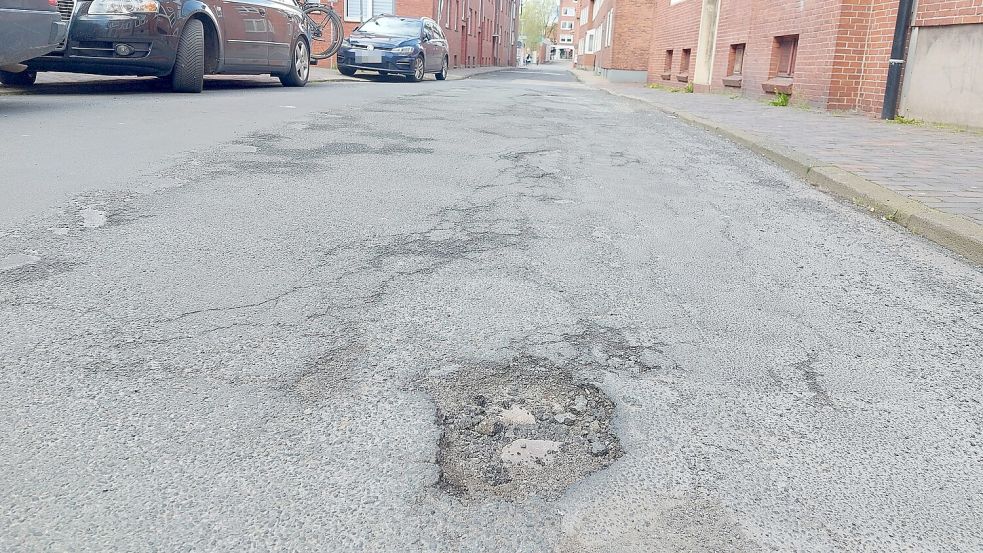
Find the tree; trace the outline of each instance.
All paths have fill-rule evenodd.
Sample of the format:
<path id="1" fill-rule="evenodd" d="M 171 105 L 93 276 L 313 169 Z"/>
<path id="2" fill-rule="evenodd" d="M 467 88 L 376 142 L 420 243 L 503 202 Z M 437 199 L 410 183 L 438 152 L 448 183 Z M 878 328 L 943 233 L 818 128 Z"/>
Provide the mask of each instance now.
<path id="1" fill-rule="evenodd" d="M 556 30 L 559 6 L 559 0 L 524 0 L 522 4 L 522 10 L 520 16 L 520 25 L 521 33 L 525 39 L 525 46 L 531 50 L 537 50 L 546 38 L 556 43 Z"/>

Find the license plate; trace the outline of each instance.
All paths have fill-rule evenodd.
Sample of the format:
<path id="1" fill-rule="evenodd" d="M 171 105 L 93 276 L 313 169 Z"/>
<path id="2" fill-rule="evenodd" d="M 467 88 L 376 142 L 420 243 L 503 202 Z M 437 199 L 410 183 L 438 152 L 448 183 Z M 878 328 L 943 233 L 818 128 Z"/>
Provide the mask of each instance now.
<path id="1" fill-rule="evenodd" d="M 382 53 L 377 51 L 365 51 L 363 52 L 356 52 L 356 61 L 361 64 L 368 63 L 370 64 L 375 63 L 382 63 Z"/>

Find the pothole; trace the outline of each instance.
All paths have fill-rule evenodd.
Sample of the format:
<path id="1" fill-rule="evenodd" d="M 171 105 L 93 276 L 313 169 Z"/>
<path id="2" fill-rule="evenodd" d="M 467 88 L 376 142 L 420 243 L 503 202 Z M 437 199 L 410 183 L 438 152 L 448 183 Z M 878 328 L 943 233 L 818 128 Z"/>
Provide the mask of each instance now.
<path id="1" fill-rule="evenodd" d="M 571 484 L 611 464 L 623 454 L 620 442 L 612 429 L 613 403 L 597 386 L 576 380 L 571 374 L 551 366 L 538 367 L 530 366 L 510 366 L 490 372 L 458 372 L 431 380 L 428 387 L 437 405 L 437 421 L 442 427 L 437 459 L 441 474 L 439 484 L 444 491 L 469 497 L 496 496 L 508 499 L 520 499 L 534 494 L 554 500 Z"/>

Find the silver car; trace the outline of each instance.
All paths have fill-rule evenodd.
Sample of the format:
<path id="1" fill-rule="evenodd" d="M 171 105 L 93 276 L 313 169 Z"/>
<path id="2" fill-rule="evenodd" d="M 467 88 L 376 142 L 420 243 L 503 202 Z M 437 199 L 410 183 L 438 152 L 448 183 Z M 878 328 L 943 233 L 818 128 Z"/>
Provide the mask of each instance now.
<path id="1" fill-rule="evenodd" d="M 73 3 L 56 0 L 0 0 L 0 79 L 0 83 L 13 85 L 24 84 L 33 84 L 37 74 L 26 69 L 20 62 L 43 55 L 58 48 L 65 38 L 71 14 Z"/>

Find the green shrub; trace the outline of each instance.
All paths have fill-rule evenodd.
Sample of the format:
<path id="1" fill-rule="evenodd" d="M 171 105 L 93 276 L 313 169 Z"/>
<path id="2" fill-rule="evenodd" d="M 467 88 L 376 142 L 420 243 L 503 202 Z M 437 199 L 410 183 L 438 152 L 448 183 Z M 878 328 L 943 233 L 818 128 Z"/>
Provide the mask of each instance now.
<path id="1" fill-rule="evenodd" d="M 784 107 L 789 105 L 789 101 L 790 95 L 780 92 L 776 94 L 776 97 L 769 103 L 773 106 Z"/>

